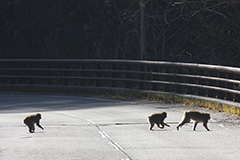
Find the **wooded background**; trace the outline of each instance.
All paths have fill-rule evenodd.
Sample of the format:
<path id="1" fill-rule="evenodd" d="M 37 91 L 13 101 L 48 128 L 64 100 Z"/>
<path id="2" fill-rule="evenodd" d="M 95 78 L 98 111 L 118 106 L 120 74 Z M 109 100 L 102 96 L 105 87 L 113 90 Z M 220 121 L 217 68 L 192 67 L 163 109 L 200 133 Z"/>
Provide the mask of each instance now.
<path id="1" fill-rule="evenodd" d="M 53 58 L 106 59 L 139 59 L 140 55 L 140 36 L 139 32 L 140 10 L 140 5 L 138 0 L 30 0 L 1 0 L 0 7 L 0 58 Z M 146 46 L 147 60 L 152 60 L 201 63 L 234 66 L 240 67 L 240 0 L 145 0 L 146 40 Z"/>

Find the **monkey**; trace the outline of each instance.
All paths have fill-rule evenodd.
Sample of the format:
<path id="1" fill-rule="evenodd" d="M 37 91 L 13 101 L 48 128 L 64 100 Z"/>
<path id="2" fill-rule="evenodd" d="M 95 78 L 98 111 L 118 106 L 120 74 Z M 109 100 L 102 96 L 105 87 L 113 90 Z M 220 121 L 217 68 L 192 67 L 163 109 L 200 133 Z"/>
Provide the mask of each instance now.
<path id="1" fill-rule="evenodd" d="M 150 124 L 150 129 L 151 131 L 154 126 L 154 124 L 157 124 L 158 127 L 162 129 L 165 127 L 163 126 L 167 126 L 170 127 L 170 125 L 169 125 L 165 123 L 164 124 L 164 120 L 167 116 L 167 113 L 165 112 L 161 112 L 159 113 L 150 114 L 152 115 L 148 116 L 148 120 Z M 161 127 L 160 125 L 161 123 Z"/>
<path id="2" fill-rule="evenodd" d="M 23 121 L 25 125 L 29 128 L 29 132 L 32 133 L 34 133 L 35 129 L 34 124 L 35 124 L 40 128 L 43 130 L 45 129 L 40 125 L 41 114 L 39 113 L 36 114 L 27 116 L 26 116 Z"/>
<path id="3" fill-rule="evenodd" d="M 211 131 L 210 130 L 207 125 L 209 119 L 211 118 L 209 113 L 203 112 L 195 111 L 189 110 L 191 111 L 185 111 L 182 119 L 179 123 L 177 127 L 176 127 L 178 131 L 180 126 L 181 128 L 185 123 L 189 123 L 192 119 L 194 122 L 193 130 L 195 131 L 198 123 L 201 122 L 203 122 L 203 126 L 205 127 L 207 131 Z"/>

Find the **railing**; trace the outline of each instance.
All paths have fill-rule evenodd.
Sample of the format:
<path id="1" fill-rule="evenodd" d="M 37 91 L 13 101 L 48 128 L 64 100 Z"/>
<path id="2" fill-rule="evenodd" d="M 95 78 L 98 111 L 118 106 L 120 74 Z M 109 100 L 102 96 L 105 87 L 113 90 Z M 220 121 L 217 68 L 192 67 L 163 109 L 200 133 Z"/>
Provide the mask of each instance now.
<path id="1" fill-rule="evenodd" d="M 191 95 L 214 98 L 236 102 L 240 102 L 240 70 L 239 68 L 210 65 L 186 63 L 163 62 L 153 61 L 121 60 L 96 60 L 52 59 L 0 59 L 0 90 L 15 90 L 17 87 L 30 88 L 38 87 L 43 88 L 77 88 L 98 89 L 131 90 L 152 91 L 178 94 Z"/>

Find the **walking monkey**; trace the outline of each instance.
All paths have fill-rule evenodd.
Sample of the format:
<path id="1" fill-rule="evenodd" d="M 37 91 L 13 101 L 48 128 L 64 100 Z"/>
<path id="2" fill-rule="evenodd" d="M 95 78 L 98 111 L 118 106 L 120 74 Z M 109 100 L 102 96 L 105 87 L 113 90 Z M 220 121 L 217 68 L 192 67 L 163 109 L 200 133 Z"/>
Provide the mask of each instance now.
<path id="1" fill-rule="evenodd" d="M 194 121 L 194 125 L 193 129 L 195 132 L 196 128 L 196 127 L 199 122 L 203 122 L 203 126 L 205 127 L 207 131 L 210 131 L 207 125 L 209 119 L 211 118 L 209 113 L 196 111 L 191 111 L 191 110 L 189 111 L 185 111 L 183 116 L 182 121 L 180 121 L 177 127 L 177 129 L 178 131 L 180 126 L 181 128 L 185 123 L 189 123 L 192 119 Z"/>
<path id="2" fill-rule="evenodd" d="M 167 117 L 167 113 L 165 112 L 159 112 L 161 113 L 157 113 L 151 114 L 152 115 L 148 116 L 148 120 L 150 124 L 150 129 L 151 131 L 154 126 L 154 124 L 157 124 L 158 127 L 162 129 L 163 129 L 165 125 L 166 126 L 170 127 L 171 126 L 165 123 L 164 122 L 165 118 Z"/>
<path id="3" fill-rule="evenodd" d="M 26 116 L 23 121 L 25 125 L 29 128 L 29 132 L 32 133 L 34 133 L 35 129 L 34 124 L 35 124 L 40 128 L 43 130 L 45 129 L 40 125 L 41 114 L 39 113 L 36 114 L 27 116 Z"/>

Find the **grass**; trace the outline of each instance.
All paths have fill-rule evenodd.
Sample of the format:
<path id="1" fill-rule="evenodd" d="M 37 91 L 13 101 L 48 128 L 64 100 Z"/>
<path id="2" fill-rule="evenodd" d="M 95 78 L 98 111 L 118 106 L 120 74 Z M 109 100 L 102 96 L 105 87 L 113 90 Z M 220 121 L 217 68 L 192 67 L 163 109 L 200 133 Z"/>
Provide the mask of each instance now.
<path id="1" fill-rule="evenodd" d="M 211 101 L 205 100 L 201 100 L 193 98 L 188 98 L 179 96 L 164 94 L 151 93 L 143 92 L 117 92 L 111 97 L 118 98 L 138 99 L 143 99 L 145 100 L 162 102 L 167 103 L 176 103 L 184 105 L 193 106 L 195 106 L 207 109 L 214 110 L 218 112 L 224 112 L 229 114 L 236 115 L 240 116 L 240 108 L 236 106 L 232 106 L 227 104 L 222 104 L 218 102 Z"/>

